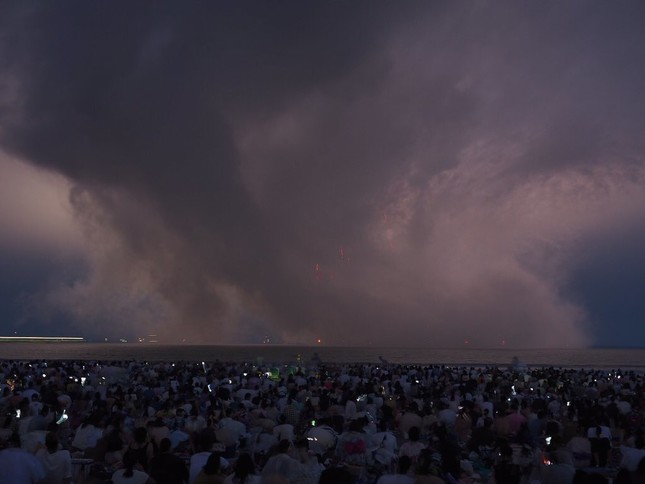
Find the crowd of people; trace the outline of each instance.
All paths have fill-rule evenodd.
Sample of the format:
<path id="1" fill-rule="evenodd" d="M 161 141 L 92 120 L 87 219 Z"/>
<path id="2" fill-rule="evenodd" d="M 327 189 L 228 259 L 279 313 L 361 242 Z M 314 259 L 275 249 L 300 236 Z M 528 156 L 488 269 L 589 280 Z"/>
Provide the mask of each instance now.
<path id="1" fill-rule="evenodd" d="M 219 362 L 168 362 L 0 361 L 0 408 L 3 418 L 0 434 L 0 483 L 25 483 L 112 482 L 116 484 L 299 483 L 480 483 L 509 484 L 610 482 L 645 484 L 645 446 L 642 416 L 643 374 L 628 371 L 551 368 L 529 368 L 517 364 L 506 367 L 450 367 L 438 365 L 394 365 L 384 361 L 362 364 L 325 364 L 317 359 L 306 364 L 272 366 Z"/>

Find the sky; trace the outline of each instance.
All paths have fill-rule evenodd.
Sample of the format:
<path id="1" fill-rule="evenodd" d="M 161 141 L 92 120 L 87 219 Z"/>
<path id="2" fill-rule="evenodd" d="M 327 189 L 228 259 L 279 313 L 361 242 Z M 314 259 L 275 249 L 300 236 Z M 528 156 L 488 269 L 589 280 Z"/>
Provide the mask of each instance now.
<path id="1" fill-rule="evenodd" d="M 105 2 L 91 1 L 0 3 L 0 335 L 81 336 L 94 340 L 146 337 L 169 343 L 247 344 L 256 343 L 462 347 L 532 347 L 643 346 L 645 339 L 645 109 L 644 2 L 389 1 L 309 2 Z"/>

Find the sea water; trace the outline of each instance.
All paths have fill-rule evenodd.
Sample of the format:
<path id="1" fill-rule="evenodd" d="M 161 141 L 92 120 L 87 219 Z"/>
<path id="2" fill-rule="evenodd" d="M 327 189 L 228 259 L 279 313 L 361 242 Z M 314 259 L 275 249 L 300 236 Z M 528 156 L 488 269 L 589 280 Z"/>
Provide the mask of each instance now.
<path id="1" fill-rule="evenodd" d="M 500 348 L 494 349 L 484 349 L 467 347 L 442 349 L 417 347 L 338 347 L 321 345 L 317 346 L 259 345 L 220 346 L 192 345 L 171 345 L 132 343 L 0 343 L 0 360 L 79 360 L 116 361 L 122 360 L 155 361 L 222 361 L 270 364 L 289 364 L 310 362 L 314 356 L 327 363 L 381 363 L 385 360 L 390 363 L 405 364 L 461 366 L 508 366 L 515 357 L 528 366 L 537 367 L 587 368 L 632 370 L 645 373 L 645 348 L 523 349 Z"/>

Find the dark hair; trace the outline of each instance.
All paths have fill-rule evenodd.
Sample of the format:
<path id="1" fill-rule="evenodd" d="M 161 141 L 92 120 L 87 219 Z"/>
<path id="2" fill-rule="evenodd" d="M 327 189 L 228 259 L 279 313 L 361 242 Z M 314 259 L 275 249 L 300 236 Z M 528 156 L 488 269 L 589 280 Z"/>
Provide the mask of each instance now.
<path id="1" fill-rule="evenodd" d="M 199 431 L 195 438 L 195 447 L 200 451 L 210 451 L 215 441 L 216 441 L 214 432 L 212 428 L 208 427 Z"/>
<path id="2" fill-rule="evenodd" d="M 117 428 L 114 428 L 105 436 L 104 440 L 106 444 L 106 451 L 111 452 L 118 451 L 122 449 L 124 445 L 124 443 Z"/>
<path id="3" fill-rule="evenodd" d="M 358 419 L 350 421 L 349 426 L 349 430 L 352 431 L 357 432 L 361 432 L 363 429 L 363 424 L 361 420 Z"/>
<path id="4" fill-rule="evenodd" d="M 627 469 L 623 468 L 621 468 L 616 475 L 613 481 L 612 480 L 613 484 L 629 484 L 633 483 L 631 478 L 630 473 Z"/>
<path id="5" fill-rule="evenodd" d="M 132 477 L 134 474 L 133 470 L 137 460 L 136 456 L 133 451 L 127 450 L 123 457 L 123 463 L 125 471 L 124 473 L 124 477 Z"/>
<path id="6" fill-rule="evenodd" d="M 291 445 L 290 441 L 287 439 L 282 439 L 278 444 L 278 452 L 283 453 L 287 453 Z"/>
<path id="7" fill-rule="evenodd" d="M 59 441 L 55 433 L 53 432 L 48 432 L 46 435 L 45 441 L 45 445 L 49 453 L 54 453 L 58 448 Z"/>
<path id="8" fill-rule="evenodd" d="M 349 470 L 343 467 L 331 467 L 324 470 L 321 474 L 318 483 L 321 484 L 353 484 L 357 481 Z"/>
<path id="9" fill-rule="evenodd" d="M 220 473 L 220 468 L 221 462 L 219 453 L 214 452 L 209 455 L 206 463 L 203 467 L 204 473 L 208 475 L 214 475 Z"/>
<path id="10" fill-rule="evenodd" d="M 637 471 L 640 473 L 645 473 L 645 457 L 642 457 L 637 466 Z"/>
<path id="11" fill-rule="evenodd" d="M 399 459 L 398 466 L 398 473 L 401 474 L 407 474 L 411 466 L 411 459 L 410 457 L 406 455 L 402 455 Z"/>
<path id="12" fill-rule="evenodd" d="M 159 448 L 160 452 L 165 453 L 163 452 L 167 452 L 171 449 L 172 445 L 172 444 L 169 438 L 165 437 L 160 441 Z"/>
<path id="13" fill-rule="evenodd" d="M 244 483 L 249 475 L 255 474 L 255 467 L 250 454 L 246 453 L 241 453 L 236 462 L 234 476 L 239 482 Z"/>
<path id="14" fill-rule="evenodd" d="M 295 447 L 298 448 L 308 449 L 309 447 L 309 441 L 305 438 L 299 438 L 295 443 Z"/>
<path id="15" fill-rule="evenodd" d="M 418 475 L 427 475 L 434 474 L 436 470 L 435 468 L 431 450 L 426 448 L 426 449 L 421 450 L 417 458 L 417 462 L 415 472 Z"/>
<path id="16" fill-rule="evenodd" d="M 134 431 L 133 436 L 136 443 L 141 444 L 145 443 L 148 435 L 147 431 L 145 427 L 137 427 Z"/>
<path id="17" fill-rule="evenodd" d="M 21 444 L 20 439 L 20 434 L 16 431 L 11 434 L 7 440 L 9 443 L 15 447 L 20 447 Z"/>

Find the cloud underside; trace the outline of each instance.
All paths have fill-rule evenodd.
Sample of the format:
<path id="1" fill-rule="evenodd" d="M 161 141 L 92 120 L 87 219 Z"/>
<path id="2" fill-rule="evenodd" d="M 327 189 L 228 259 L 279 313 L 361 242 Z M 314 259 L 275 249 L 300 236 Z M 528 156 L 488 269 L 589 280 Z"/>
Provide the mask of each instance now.
<path id="1" fill-rule="evenodd" d="M 452 346 L 578 346 L 593 343 L 592 314 L 569 286 L 590 242 L 615 231 L 637 234 L 645 199 L 642 153 L 643 100 L 636 96 L 644 70 L 638 63 L 618 62 L 640 57 L 635 38 L 645 35 L 628 26 L 634 12 L 607 12 L 595 5 L 583 22 L 576 22 L 578 10 L 512 6 L 506 9 L 480 1 L 466 6 L 413 4 L 395 13 L 385 6 L 365 11 L 358 3 L 343 14 L 322 5 L 316 14 L 296 10 L 283 17 L 271 9 L 220 11 L 199 5 L 151 15 L 140 5 L 126 16 L 93 5 L 71 12 L 49 6 L 4 12 L 10 35 L 0 41 L 0 69 L 5 73 L 0 89 L 0 144 L 13 166 L 37 166 L 56 176 L 22 170 L 19 184 L 36 181 L 68 202 L 48 207 L 65 221 L 37 235 L 44 245 L 67 239 L 86 270 L 68 278 L 52 278 L 31 298 L 35 314 L 64 313 L 76 328 L 97 336 L 158 334 L 163 340 L 211 343 L 260 342 L 267 336 L 276 342 Z M 0 226 L 9 227 L 9 220 L 36 220 L 27 203 L 0 211 Z M 19 237 L 33 241 L 35 232 L 24 229 Z"/>

